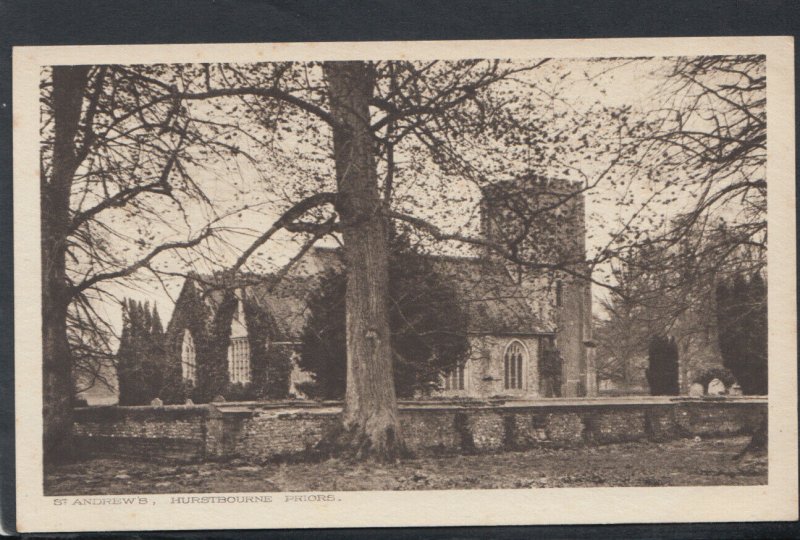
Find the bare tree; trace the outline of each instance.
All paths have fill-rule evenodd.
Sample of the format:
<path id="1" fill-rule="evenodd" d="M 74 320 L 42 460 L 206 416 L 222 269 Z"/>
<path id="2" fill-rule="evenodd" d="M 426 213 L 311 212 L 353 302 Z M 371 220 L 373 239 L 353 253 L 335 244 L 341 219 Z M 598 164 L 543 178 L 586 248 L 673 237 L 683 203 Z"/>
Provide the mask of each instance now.
<path id="1" fill-rule="evenodd" d="M 658 91 L 656 106 L 638 115 L 627 109 L 615 116 L 622 125 L 628 156 L 619 170 L 627 193 L 644 184 L 648 194 L 639 205 L 631 202 L 633 218 L 615 235 L 615 244 L 608 248 L 625 272 L 606 305 L 607 324 L 617 328 L 610 335 L 666 334 L 675 336 L 679 346 L 684 386 L 690 372 L 720 361 L 716 343 L 714 291 L 719 283 L 741 273 L 749 274 L 763 270 L 766 265 L 767 231 L 766 200 L 766 85 L 765 58 L 760 56 L 674 58 L 662 71 L 665 83 Z M 679 206 L 680 211 L 667 211 L 670 205 Z M 613 345 L 620 347 L 627 340 L 619 339 Z"/>
<path id="2" fill-rule="evenodd" d="M 106 317 L 97 312 L 97 302 L 113 295 L 106 285 L 133 277 L 144 271 L 156 272 L 155 263 L 167 253 L 202 247 L 215 235 L 213 210 L 207 205 L 207 219 L 198 221 L 185 206 L 210 200 L 193 178 L 190 169 L 205 152 L 228 152 L 232 150 L 221 135 L 231 126 L 200 126 L 166 88 L 152 81 L 174 73 L 162 66 L 127 68 L 120 66 L 56 66 L 43 73 L 41 93 L 41 190 L 44 405 L 44 456 L 47 463 L 69 455 L 74 376 L 84 383 L 103 379 L 112 354 L 114 335 Z"/>

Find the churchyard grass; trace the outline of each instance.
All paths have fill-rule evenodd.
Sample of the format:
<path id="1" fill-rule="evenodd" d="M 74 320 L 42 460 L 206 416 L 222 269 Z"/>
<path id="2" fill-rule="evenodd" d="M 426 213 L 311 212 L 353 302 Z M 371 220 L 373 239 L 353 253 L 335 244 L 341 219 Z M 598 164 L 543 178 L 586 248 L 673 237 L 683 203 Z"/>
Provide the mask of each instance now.
<path id="1" fill-rule="evenodd" d="M 737 485 L 763 485 L 767 483 L 767 455 L 735 459 L 750 439 L 747 435 L 714 439 L 683 439 L 659 443 L 638 442 L 571 448 L 538 448 L 519 452 L 467 455 L 453 455 L 401 460 L 394 464 L 350 463 L 336 459 L 313 463 L 273 463 L 255 464 L 236 460 L 178 465 L 105 458 L 88 460 L 52 468 L 45 473 L 45 494 L 50 496 L 63 495 L 110 495 L 115 494 L 316 491 L 469 489 L 573 487 Z"/>

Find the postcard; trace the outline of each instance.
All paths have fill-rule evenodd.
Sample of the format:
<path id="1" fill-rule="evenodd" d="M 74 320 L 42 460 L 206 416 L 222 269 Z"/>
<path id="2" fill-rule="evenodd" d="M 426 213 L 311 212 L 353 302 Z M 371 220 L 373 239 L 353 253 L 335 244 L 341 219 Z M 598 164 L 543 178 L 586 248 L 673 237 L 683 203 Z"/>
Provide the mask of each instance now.
<path id="1" fill-rule="evenodd" d="M 797 520 L 797 390 L 793 39 L 786 36 L 706 38 L 16 47 L 13 62 L 17 525 L 21 532 Z"/>

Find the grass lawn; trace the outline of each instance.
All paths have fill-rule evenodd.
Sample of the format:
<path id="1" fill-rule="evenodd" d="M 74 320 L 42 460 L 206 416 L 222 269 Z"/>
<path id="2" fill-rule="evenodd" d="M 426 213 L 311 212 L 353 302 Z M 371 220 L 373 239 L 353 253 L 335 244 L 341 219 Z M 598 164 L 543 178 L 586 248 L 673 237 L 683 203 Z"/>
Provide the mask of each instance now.
<path id="1" fill-rule="evenodd" d="M 94 459 L 62 466 L 45 474 L 45 494 L 49 496 L 62 495 L 99 495 L 144 493 L 204 493 L 308 491 L 471 489 L 622 486 L 741 485 L 767 484 L 767 456 L 746 458 L 738 461 L 733 458 L 749 443 L 749 436 L 720 439 L 700 440 L 685 439 L 661 443 L 640 442 L 566 449 L 539 448 L 525 451 L 461 456 L 428 457 L 404 460 L 395 464 L 354 464 L 335 459 L 317 463 L 273 463 L 254 465 L 235 460 L 226 462 L 176 465 L 117 459 Z"/>

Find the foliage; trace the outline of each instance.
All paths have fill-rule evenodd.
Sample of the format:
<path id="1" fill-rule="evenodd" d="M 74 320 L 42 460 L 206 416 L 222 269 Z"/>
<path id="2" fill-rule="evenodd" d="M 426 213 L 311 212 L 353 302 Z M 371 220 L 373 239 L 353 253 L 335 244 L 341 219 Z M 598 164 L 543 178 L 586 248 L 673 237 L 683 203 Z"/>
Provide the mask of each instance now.
<path id="1" fill-rule="evenodd" d="M 248 395 L 250 399 L 283 399 L 287 397 L 289 388 L 289 378 L 292 367 L 291 356 L 292 352 L 291 348 L 284 345 L 276 345 L 269 342 L 279 338 L 276 332 L 276 326 L 270 314 L 263 309 L 251 298 L 244 294 L 242 300 L 247 325 L 252 375 L 252 389 Z"/>
<path id="2" fill-rule="evenodd" d="M 631 221 L 616 239 L 612 253 L 624 255 L 627 248 L 655 247 L 662 252 L 681 245 L 695 257 L 693 261 L 672 250 L 672 264 L 702 264 L 707 272 L 724 266 L 725 260 L 747 261 L 753 271 L 766 264 L 766 65 L 764 56 L 701 56 L 676 58 L 660 73 L 665 79 L 650 110 L 637 112 L 628 110 L 616 116 L 629 153 L 616 172 L 624 177 L 628 189 L 637 183 L 648 192 L 646 202 L 638 203 L 633 193 L 618 202 L 631 210 Z M 680 212 L 666 211 L 666 205 L 682 204 Z"/>
<path id="3" fill-rule="evenodd" d="M 167 335 L 170 368 L 174 378 L 173 382 L 181 391 L 176 394 L 200 403 L 208 402 L 220 394 L 228 401 L 266 399 L 281 399 L 287 397 L 291 367 L 291 350 L 281 345 L 269 345 L 270 341 L 280 337 L 276 335 L 274 320 L 243 288 L 240 300 L 230 288 L 217 290 L 219 302 L 215 310 L 211 311 L 202 297 L 210 292 L 202 292 L 197 276 L 186 281 L 176 305 Z M 228 371 L 228 347 L 230 340 L 231 324 L 237 308 L 237 301 L 241 301 L 247 326 L 251 371 L 251 383 L 230 383 Z M 197 370 L 195 385 L 183 380 L 180 368 L 184 333 L 188 329 L 194 340 Z"/>
<path id="4" fill-rule="evenodd" d="M 224 291 L 210 324 L 209 334 L 201 346 L 195 342 L 195 349 L 197 369 L 197 384 L 192 396 L 194 401 L 200 403 L 209 402 L 217 396 L 222 394 L 227 400 L 226 392 L 229 391 L 238 396 L 244 396 L 245 389 L 229 384 L 228 363 L 227 357 L 231 331 L 231 323 L 237 304 L 237 299 L 231 291 Z"/>
<path id="5" fill-rule="evenodd" d="M 712 380 L 719 379 L 724 384 L 726 388 L 730 388 L 736 381 L 736 379 L 731 371 L 724 367 L 713 367 L 702 371 L 692 382 L 701 384 L 705 389 Z"/>
<path id="6" fill-rule="evenodd" d="M 209 124 L 175 101 L 170 86 L 180 77 L 175 69 L 161 65 L 60 67 L 44 69 L 41 84 L 41 150 L 43 255 L 55 274 L 48 282 L 45 297 L 66 303 L 66 318 L 72 368 L 79 391 L 98 382 L 109 385 L 108 374 L 118 335 L 98 309 L 105 303 L 118 303 L 116 284 L 142 283 L 146 273 L 158 274 L 158 263 L 179 250 L 193 248 L 200 257 L 209 255 L 206 242 L 216 233 L 196 222 L 190 224 L 193 209 L 211 209 L 211 201 L 193 175 L 193 168 L 232 151 L 220 137 L 223 124 Z M 50 312 L 60 312 L 64 305 L 54 305 Z"/>
<path id="7" fill-rule="evenodd" d="M 540 358 L 538 367 L 540 380 L 545 383 L 544 394 L 545 397 L 560 397 L 563 360 L 559 350 L 551 347 L 548 347 L 543 350 Z"/>
<path id="8" fill-rule="evenodd" d="M 257 380 L 255 383 L 258 388 L 258 397 L 265 399 L 284 399 L 288 397 L 290 381 L 290 377 L 293 365 L 292 360 L 293 354 L 293 350 L 290 346 L 276 344 L 272 344 L 266 350 L 264 364 L 265 368 L 264 373 L 265 381 L 261 382 Z"/>
<path id="9" fill-rule="evenodd" d="M 417 392 L 426 392 L 439 386 L 439 377 L 467 358 L 469 350 L 467 336 L 467 315 L 452 285 L 435 271 L 432 259 L 415 251 L 405 236 L 399 235 L 393 238 L 389 264 L 390 327 L 392 336 L 393 374 L 397 396 L 410 398 Z M 309 302 L 309 317 L 303 335 L 299 365 L 314 376 L 314 384 L 304 385 L 303 389 L 309 396 L 327 399 L 341 399 L 346 387 L 345 298 L 346 275 L 341 272 L 332 272 L 322 278 L 319 288 Z"/>
<path id="10" fill-rule="evenodd" d="M 721 282 L 717 289 L 717 319 L 719 330 L 719 342 L 724 364 L 735 376 L 745 394 L 768 394 L 767 353 L 767 286 L 760 274 L 756 273 L 748 279 L 742 275 L 736 276 L 732 283 Z"/>
<path id="11" fill-rule="evenodd" d="M 690 311 L 685 305 L 703 306 L 709 289 L 695 282 L 724 277 L 735 266 L 763 267 L 766 259 L 766 175 L 765 58 L 758 56 L 589 60 L 583 89 L 570 61 L 547 59 L 528 61 L 492 60 L 362 62 L 365 84 L 351 87 L 367 105 L 365 152 L 340 153 L 342 163 L 332 163 L 333 132 L 344 133 L 324 71 L 341 64 L 306 62 L 56 67 L 45 71 L 42 83 L 42 209 L 45 331 L 45 369 L 64 384 L 47 390 L 54 411 L 63 410 L 58 396 L 70 393 L 69 369 L 59 369 L 59 363 L 95 363 L 82 370 L 92 378 L 114 338 L 95 306 L 113 297 L 113 286 L 151 275 L 160 280 L 202 263 L 218 267 L 229 263 L 225 255 L 242 247 L 230 237 L 215 243 L 224 227 L 218 220 L 237 215 L 225 202 L 251 212 L 256 192 L 275 203 L 269 211 L 280 216 L 238 258 L 232 270 L 260 263 L 252 255 L 277 233 L 287 231 L 306 248 L 327 234 L 365 230 L 367 221 L 345 216 L 353 201 L 339 192 L 345 176 L 333 172 L 369 169 L 365 193 L 381 195 L 366 215 L 383 227 L 391 221 L 408 223 L 425 242 L 436 241 L 450 247 L 478 246 L 530 269 L 564 270 L 614 288 L 615 282 L 587 272 L 651 246 L 665 257 L 642 272 L 668 274 L 666 284 L 656 281 L 646 297 L 675 300 L 675 308 L 655 310 L 661 331 L 670 331 L 684 347 L 692 331 L 673 332 L 668 327 L 677 321 L 687 329 L 693 328 L 688 313 L 702 322 L 702 310 Z M 588 237 L 600 230 L 608 239 L 589 259 L 546 261 L 518 248 L 518 242 L 495 242 L 469 232 L 478 213 L 473 195 L 498 178 L 531 176 L 580 178 L 579 193 L 594 191 L 599 199 L 613 202 L 620 219 L 601 218 Z M 633 61 L 671 66 L 662 76 L 659 101 L 646 109 L 578 104 L 573 98 L 608 73 Z M 258 151 L 259 190 L 238 191 L 230 198 L 204 189 L 193 172 L 216 164 L 236 168 L 251 158 L 249 150 Z M 212 344 L 220 328 L 211 326 L 203 352 L 218 360 L 223 353 Z M 159 263 L 170 253 L 192 252 L 174 268 Z M 219 373 L 209 373 L 200 392 L 220 386 Z M 523 207 L 525 229 L 537 225 L 537 214 Z M 397 380 L 404 379 L 404 359 L 395 358 Z M 365 156 L 366 168 L 347 162 L 347 156 Z M 341 234 L 346 252 L 351 249 L 353 235 Z M 382 247 L 376 257 L 383 266 L 386 255 Z"/>
<path id="12" fill-rule="evenodd" d="M 123 304 L 123 329 L 117 356 L 117 368 L 119 391 L 119 404 L 124 405 L 147 405 L 153 398 L 160 397 L 165 386 L 166 357 L 164 343 L 164 333 L 156 307 L 151 310 L 148 303 L 143 304 L 134 300 L 125 300 Z"/>
<path id="13" fill-rule="evenodd" d="M 649 366 L 646 371 L 646 375 L 650 388 L 651 395 L 679 395 L 678 364 L 678 349 L 674 338 L 656 335 L 650 339 L 649 348 Z"/>
<path id="14" fill-rule="evenodd" d="M 717 284 L 739 273 L 757 273 L 766 266 L 766 66 L 764 56 L 697 56 L 676 58 L 655 71 L 663 80 L 650 107 L 639 111 L 629 106 L 610 114 L 609 124 L 617 123 L 624 143 L 610 183 L 625 195 L 614 200 L 626 225 L 613 234 L 613 242 L 604 248 L 604 258 L 615 263 L 607 282 L 615 285 L 605 302 L 606 319 L 598 327 L 598 368 L 615 378 L 630 380 L 636 359 L 643 355 L 648 335 L 671 334 L 678 343 L 684 380 L 719 362 L 715 292 Z"/>
<path id="15" fill-rule="evenodd" d="M 198 164 L 208 165 L 211 156 L 230 156 L 234 149 L 220 137 L 223 131 L 237 129 L 222 122 L 207 123 L 196 117 L 174 97 L 180 78 L 175 69 L 164 65 L 114 66 L 64 65 L 42 69 L 40 88 L 40 152 L 42 289 L 44 397 L 44 459 L 49 462 L 71 453 L 71 402 L 75 391 L 106 380 L 118 332 L 102 312 L 119 301 L 119 289 L 142 282 L 147 274 L 159 281 L 170 272 L 160 265 L 167 256 L 194 248 L 198 258 L 216 254 L 207 242 L 218 232 L 210 227 L 217 219 L 211 201 L 193 175 Z"/>

